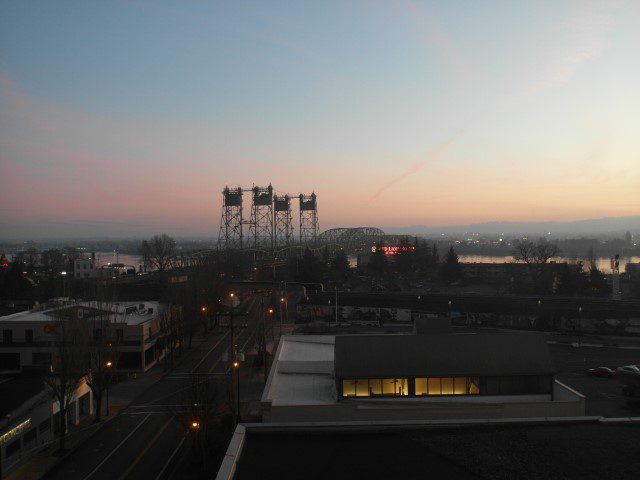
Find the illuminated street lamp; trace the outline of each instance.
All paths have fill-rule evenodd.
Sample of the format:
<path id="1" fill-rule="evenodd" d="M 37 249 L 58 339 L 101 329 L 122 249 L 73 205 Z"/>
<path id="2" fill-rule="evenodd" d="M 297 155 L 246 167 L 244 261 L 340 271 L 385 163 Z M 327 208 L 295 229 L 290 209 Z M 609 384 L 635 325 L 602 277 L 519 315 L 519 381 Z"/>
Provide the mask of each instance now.
<path id="1" fill-rule="evenodd" d="M 283 324 L 283 307 L 285 307 L 285 303 L 286 299 L 283 295 L 280 299 L 280 301 L 281 305 L 279 309 L 279 334 L 280 338 L 282 336 Z"/>
<path id="2" fill-rule="evenodd" d="M 66 271 L 62 271 L 60 272 L 63 278 L 63 297 L 67 296 L 66 295 L 66 277 L 67 273 Z"/>
<path id="3" fill-rule="evenodd" d="M 110 415 L 109 414 L 109 381 L 107 378 L 105 390 L 106 388 L 106 416 Z M 107 371 L 110 371 L 113 364 L 112 361 L 108 360 L 105 363 L 105 367 Z"/>
<path id="4" fill-rule="evenodd" d="M 198 421 L 193 421 L 190 426 L 191 428 L 191 429 L 195 430 L 199 429 L 200 425 Z"/>
<path id="5" fill-rule="evenodd" d="M 240 362 L 237 360 L 235 360 L 232 365 L 235 370 L 236 376 L 236 387 L 237 403 L 236 401 L 237 409 L 237 423 L 241 423 L 240 400 Z"/>
<path id="6" fill-rule="evenodd" d="M 274 313 L 274 309 L 273 308 L 270 308 L 269 307 L 268 312 L 270 315 Z"/>

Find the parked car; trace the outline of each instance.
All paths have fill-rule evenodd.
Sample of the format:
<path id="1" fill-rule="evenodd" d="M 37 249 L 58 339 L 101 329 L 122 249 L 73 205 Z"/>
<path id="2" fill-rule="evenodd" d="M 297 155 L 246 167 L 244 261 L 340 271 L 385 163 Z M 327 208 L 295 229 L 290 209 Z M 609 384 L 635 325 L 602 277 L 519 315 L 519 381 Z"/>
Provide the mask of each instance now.
<path id="1" fill-rule="evenodd" d="M 608 378 L 612 378 L 616 376 L 616 371 L 607 367 L 600 366 L 602 367 L 599 367 L 588 369 L 586 373 L 589 375 Z"/>
<path id="2" fill-rule="evenodd" d="M 634 396 L 640 394 L 640 365 L 628 365 L 626 366 L 618 367 L 617 371 L 619 380 L 622 384 L 622 393 L 627 396 Z"/>

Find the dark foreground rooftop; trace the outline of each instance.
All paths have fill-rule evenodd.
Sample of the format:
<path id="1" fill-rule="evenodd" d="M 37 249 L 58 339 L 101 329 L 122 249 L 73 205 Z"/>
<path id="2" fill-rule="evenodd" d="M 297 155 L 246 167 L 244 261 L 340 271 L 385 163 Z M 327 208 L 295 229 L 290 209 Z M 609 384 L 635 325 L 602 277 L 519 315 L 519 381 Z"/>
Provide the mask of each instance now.
<path id="1" fill-rule="evenodd" d="M 441 430 L 415 430 L 363 433 L 261 433 L 249 430 L 234 479 L 337 479 L 398 478 L 407 479 L 444 478 L 448 480 L 469 479 L 581 479 L 618 479 L 637 478 L 640 471 L 640 424 L 617 425 L 581 424 L 472 428 Z"/>

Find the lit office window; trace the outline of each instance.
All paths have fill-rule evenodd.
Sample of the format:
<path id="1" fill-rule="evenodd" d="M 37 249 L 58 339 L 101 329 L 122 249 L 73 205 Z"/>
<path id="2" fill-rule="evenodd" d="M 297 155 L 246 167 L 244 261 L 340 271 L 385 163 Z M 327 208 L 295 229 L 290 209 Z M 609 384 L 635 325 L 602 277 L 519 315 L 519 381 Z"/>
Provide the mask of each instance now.
<path id="1" fill-rule="evenodd" d="M 368 381 L 369 380 L 363 379 L 358 379 L 360 380 L 356 380 L 356 396 L 369 396 Z"/>
<path id="2" fill-rule="evenodd" d="M 356 394 L 356 384 L 355 380 L 343 380 L 343 396 L 347 397 L 348 396 L 355 396 Z"/>
<path id="3" fill-rule="evenodd" d="M 451 395 L 454 393 L 453 390 L 453 378 L 449 377 L 443 377 L 445 378 L 441 378 L 441 385 L 442 395 Z"/>
<path id="4" fill-rule="evenodd" d="M 393 395 L 395 391 L 395 388 L 394 379 L 382 379 L 383 394 L 388 395 Z"/>
<path id="5" fill-rule="evenodd" d="M 429 395 L 441 395 L 441 393 L 440 378 L 429 378 L 428 381 L 428 389 Z"/>
<path id="6" fill-rule="evenodd" d="M 382 387 L 382 380 L 380 379 L 369 379 L 369 387 L 370 395 L 382 395 L 383 392 Z"/>
<path id="7" fill-rule="evenodd" d="M 396 389 L 395 394 L 398 395 L 408 395 L 408 383 L 407 379 L 395 379 L 396 381 Z"/>
<path id="8" fill-rule="evenodd" d="M 428 395 L 428 379 L 426 378 L 416 378 L 415 381 L 415 393 L 417 396 L 424 395 Z"/>
<path id="9" fill-rule="evenodd" d="M 467 378 L 465 377 L 455 377 L 454 380 L 454 394 L 459 395 L 464 395 L 468 393 L 467 388 Z"/>
<path id="10" fill-rule="evenodd" d="M 408 384 L 407 379 L 397 379 L 383 379 L 382 383 L 383 395 L 408 395 Z"/>

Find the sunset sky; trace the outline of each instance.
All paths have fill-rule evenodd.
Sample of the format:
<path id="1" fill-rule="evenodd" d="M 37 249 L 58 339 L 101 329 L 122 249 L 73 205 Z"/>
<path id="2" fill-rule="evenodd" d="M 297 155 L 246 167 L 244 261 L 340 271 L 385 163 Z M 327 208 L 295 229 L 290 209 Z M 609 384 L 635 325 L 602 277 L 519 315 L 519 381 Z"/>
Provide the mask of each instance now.
<path id="1" fill-rule="evenodd" d="M 373 1 L 210 2 L 174 1 L 0 1 L 0 238 L 23 236 L 145 235 L 163 231 L 176 235 L 217 236 L 220 217 L 222 187 L 272 183 L 278 193 L 317 192 L 321 229 L 339 226 L 455 225 L 488 221 L 570 220 L 640 214 L 640 1 L 455 1 L 451 2 Z"/>

